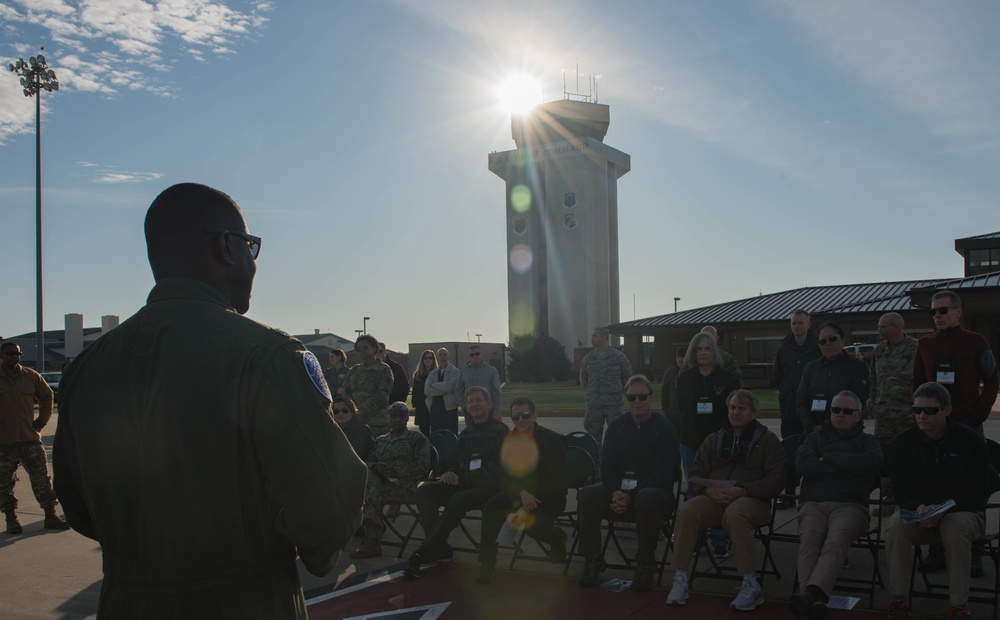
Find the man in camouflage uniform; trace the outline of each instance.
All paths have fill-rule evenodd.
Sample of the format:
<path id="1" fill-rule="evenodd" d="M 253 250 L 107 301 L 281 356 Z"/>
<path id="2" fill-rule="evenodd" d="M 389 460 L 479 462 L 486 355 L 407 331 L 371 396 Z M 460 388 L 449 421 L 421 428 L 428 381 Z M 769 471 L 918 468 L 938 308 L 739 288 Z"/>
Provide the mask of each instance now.
<path id="1" fill-rule="evenodd" d="M 390 432 L 377 438 L 368 458 L 369 473 L 365 494 L 362 529 L 364 534 L 363 543 L 349 555 L 355 559 L 377 557 L 383 555 L 380 541 L 385 529 L 381 516 L 384 504 L 415 501 L 415 492 L 419 481 L 424 480 L 430 469 L 431 462 L 429 441 L 422 433 L 407 429 L 409 410 L 405 402 L 396 401 L 389 409 Z"/>
<path id="2" fill-rule="evenodd" d="M 586 409 L 584 421 L 584 428 L 597 442 L 600 455 L 605 423 L 609 424 L 623 413 L 624 385 L 632 374 L 632 368 L 628 359 L 623 353 L 609 345 L 609 330 L 603 326 L 594 329 L 590 339 L 595 348 L 584 357 L 581 363 L 580 382 L 585 391 Z"/>
<path id="3" fill-rule="evenodd" d="M 900 432 L 915 425 L 915 419 L 911 412 L 912 398 L 911 382 L 914 358 L 916 353 L 917 339 L 906 335 L 904 331 L 904 319 L 897 312 L 883 314 L 878 323 L 878 330 L 882 339 L 876 347 L 870 371 L 872 391 L 865 412 L 875 417 L 875 437 L 886 443 Z"/>
<path id="4" fill-rule="evenodd" d="M 377 437 L 390 431 L 388 416 L 389 398 L 393 383 L 393 374 L 391 368 L 377 358 L 378 348 L 378 340 L 370 334 L 360 336 L 355 343 L 355 349 L 361 356 L 362 362 L 352 367 L 342 387 L 345 396 L 352 399 L 357 408 L 357 416 L 371 428 L 373 436 Z"/>
<path id="5" fill-rule="evenodd" d="M 46 457 L 39 432 L 48 422 L 52 413 L 53 392 L 37 371 L 20 365 L 21 349 L 14 342 L 5 342 L 0 349 L 3 358 L 0 364 L 0 510 L 6 515 L 6 533 L 17 534 L 23 531 L 16 515 L 17 500 L 14 494 L 15 472 L 20 462 L 28 473 L 35 498 L 45 513 L 44 528 L 49 529 L 68 529 L 66 522 L 55 513 L 57 500 L 48 475 Z M 39 408 L 38 418 L 34 418 L 34 406 L 37 401 Z"/>
<path id="6" fill-rule="evenodd" d="M 916 425 L 915 416 L 911 413 L 912 397 L 911 380 L 917 340 L 904 333 L 904 319 L 897 312 L 883 314 L 878 321 L 878 329 L 881 339 L 875 349 L 870 371 L 872 391 L 864 411 L 875 419 L 874 433 L 886 452 L 887 445 L 900 432 Z M 892 497 L 891 480 L 890 476 L 882 476 L 883 496 Z M 894 506 L 890 504 L 885 513 L 892 514 Z"/>

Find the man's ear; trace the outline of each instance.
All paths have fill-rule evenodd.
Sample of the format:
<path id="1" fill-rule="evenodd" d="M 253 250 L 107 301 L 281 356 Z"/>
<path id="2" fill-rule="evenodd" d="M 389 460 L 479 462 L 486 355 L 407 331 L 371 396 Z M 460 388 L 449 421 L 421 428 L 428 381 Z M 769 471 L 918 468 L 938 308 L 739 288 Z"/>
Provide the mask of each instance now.
<path id="1" fill-rule="evenodd" d="M 233 266 L 236 264 L 235 256 L 232 251 L 231 237 L 233 236 L 228 233 L 224 232 L 216 236 L 212 246 L 213 252 L 224 265 Z"/>

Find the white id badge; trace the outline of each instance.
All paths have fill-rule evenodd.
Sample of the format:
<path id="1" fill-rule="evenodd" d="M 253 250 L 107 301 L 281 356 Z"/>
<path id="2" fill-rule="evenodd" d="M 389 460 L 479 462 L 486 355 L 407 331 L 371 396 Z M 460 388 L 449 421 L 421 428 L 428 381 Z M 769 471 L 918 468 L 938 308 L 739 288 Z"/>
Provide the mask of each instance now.
<path id="1" fill-rule="evenodd" d="M 827 400 L 823 399 L 813 399 L 811 407 L 811 412 L 825 412 L 827 403 Z"/>
<path id="2" fill-rule="evenodd" d="M 637 480 L 629 478 L 623 478 L 621 485 L 621 490 L 625 491 L 629 491 L 633 490 L 637 488 Z"/>
<path id="3" fill-rule="evenodd" d="M 475 459 L 471 459 L 469 467 L 469 471 L 475 471 L 481 468 L 482 464 L 482 459 L 479 458 Z"/>
<path id="4" fill-rule="evenodd" d="M 955 371 L 938 371 L 936 374 L 936 382 L 940 384 L 946 385 L 950 385 L 955 383 Z"/>
<path id="5" fill-rule="evenodd" d="M 713 403 L 709 402 L 698 402 L 696 410 L 698 414 L 709 414 L 713 413 Z"/>

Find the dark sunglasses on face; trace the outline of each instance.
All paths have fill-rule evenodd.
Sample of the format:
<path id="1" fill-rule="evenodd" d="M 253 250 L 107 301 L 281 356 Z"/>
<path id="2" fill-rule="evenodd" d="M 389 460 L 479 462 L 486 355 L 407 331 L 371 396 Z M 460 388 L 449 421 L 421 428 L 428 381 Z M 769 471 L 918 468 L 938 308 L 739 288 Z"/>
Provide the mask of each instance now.
<path id="1" fill-rule="evenodd" d="M 644 402 L 649 398 L 650 394 L 648 392 L 643 394 L 626 394 L 626 398 L 629 402 L 633 402 L 637 399 Z"/>
<path id="2" fill-rule="evenodd" d="M 958 308 L 958 306 L 942 306 L 937 308 L 931 309 L 928 312 L 929 316 L 934 317 L 936 314 L 947 315 L 950 309 L 954 308 Z"/>
<path id="3" fill-rule="evenodd" d="M 512 421 L 528 420 L 532 414 L 531 412 L 523 412 L 519 414 L 516 413 L 512 413 L 511 416 Z"/>
<path id="4" fill-rule="evenodd" d="M 348 414 L 352 411 L 348 408 L 334 408 L 333 410 L 335 414 Z"/>
<path id="5" fill-rule="evenodd" d="M 831 407 L 831 413 L 836 414 L 851 415 L 857 411 L 858 409 L 842 407 Z"/>
<path id="6" fill-rule="evenodd" d="M 916 415 L 922 413 L 931 416 L 936 414 L 941 411 L 942 407 L 922 407 L 914 405 L 911 408 L 912 413 Z"/>
<path id="7" fill-rule="evenodd" d="M 19 351 L 7 351 L 3 353 L 8 356 L 15 357 L 19 357 L 23 354 Z"/>
<path id="8" fill-rule="evenodd" d="M 825 339 L 821 339 L 817 342 L 821 345 L 825 345 L 829 342 L 830 343 L 835 343 L 840 340 L 840 337 L 836 335 L 832 335 Z"/>
<path id="9" fill-rule="evenodd" d="M 229 229 L 221 228 L 207 228 L 203 232 L 210 233 L 221 233 L 236 236 L 245 240 L 255 261 L 258 258 L 261 246 L 261 238 L 253 235 Z"/>
<path id="10" fill-rule="evenodd" d="M 469 355 L 471 357 L 477 357 L 481 355 L 481 352 L 470 352 Z"/>

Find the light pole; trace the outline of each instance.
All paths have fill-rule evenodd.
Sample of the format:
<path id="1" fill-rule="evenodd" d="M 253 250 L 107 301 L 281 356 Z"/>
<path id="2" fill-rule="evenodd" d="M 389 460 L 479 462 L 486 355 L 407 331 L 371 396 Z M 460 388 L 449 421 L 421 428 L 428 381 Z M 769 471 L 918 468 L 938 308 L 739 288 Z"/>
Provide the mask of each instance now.
<path id="1" fill-rule="evenodd" d="M 363 332 L 366 336 L 367 334 L 367 321 L 372 319 L 371 318 L 371 317 L 366 316 L 364 317 L 363 318 Z"/>
<path id="2" fill-rule="evenodd" d="M 675 297 L 673 298 L 674 302 L 674 311 L 676 314 L 677 310 L 677 306 L 678 302 L 682 299 L 679 297 Z"/>
<path id="3" fill-rule="evenodd" d="M 482 334 L 480 333 L 475 334 L 477 337 L 477 343 L 481 343 L 481 338 Z"/>
<path id="4" fill-rule="evenodd" d="M 26 62 L 22 59 L 8 65 L 9 70 L 20 76 L 20 83 L 23 88 L 23 94 L 28 97 L 36 96 L 36 370 L 40 372 L 45 371 L 44 350 L 42 265 L 42 217 L 41 194 L 41 176 L 40 103 L 42 90 L 50 92 L 60 88 L 54 71 L 47 68 L 45 57 L 40 53 L 37 57 L 32 57 Z"/>

